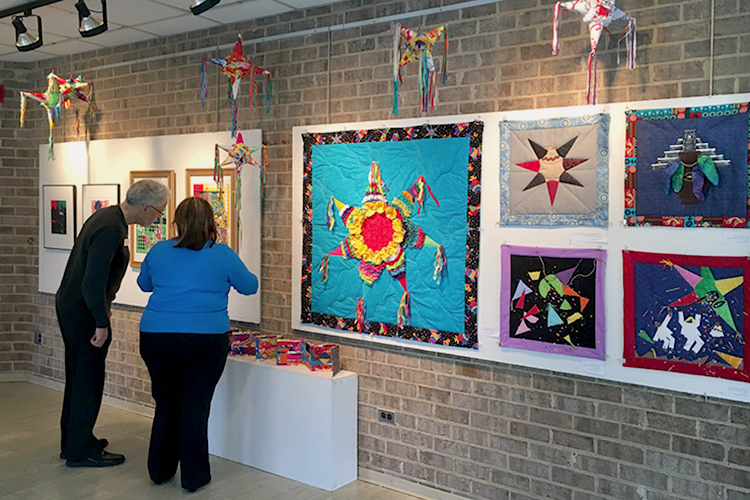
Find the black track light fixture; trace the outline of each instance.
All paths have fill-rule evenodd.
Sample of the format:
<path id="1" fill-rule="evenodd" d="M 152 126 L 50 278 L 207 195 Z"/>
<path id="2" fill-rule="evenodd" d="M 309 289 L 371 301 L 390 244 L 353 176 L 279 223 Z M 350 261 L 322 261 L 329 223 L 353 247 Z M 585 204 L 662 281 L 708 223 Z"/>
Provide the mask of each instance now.
<path id="1" fill-rule="evenodd" d="M 23 16 L 14 16 L 12 19 L 12 24 L 14 27 L 16 34 L 16 40 L 15 45 L 18 51 L 24 52 L 33 50 L 43 45 L 42 26 L 41 16 L 36 15 L 32 15 L 30 11 L 26 11 Z M 23 19 L 29 17 L 37 17 L 37 36 L 35 37 L 29 33 L 23 22 Z"/>
<path id="2" fill-rule="evenodd" d="M 194 0 L 193 4 L 189 7 L 191 12 L 195 15 L 199 15 L 203 13 L 218 4 L 221 0 Z"/>
<path id="3" fill-rule="evenodd" d="M 107 19 L 107 13 L 106 0 L 100 0 L 102 8 L 102 22 L 92 17 L 91 12 L 83 0 L 79 0 L 75 5 L 79 16 L 79 32 L 82 37 L 90 37 L 98 35 L 108 30 Z"/>

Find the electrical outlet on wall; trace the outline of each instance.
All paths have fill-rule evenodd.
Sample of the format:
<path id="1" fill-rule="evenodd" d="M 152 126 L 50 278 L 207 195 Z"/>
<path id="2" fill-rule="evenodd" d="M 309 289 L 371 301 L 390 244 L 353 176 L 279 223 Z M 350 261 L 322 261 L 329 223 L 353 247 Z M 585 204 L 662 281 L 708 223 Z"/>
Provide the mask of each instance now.
<path id="1" fill-rule="evenodd" d="M 44 341 L 44 337 L 43 332 L 39 331 L 35 331 L 34 334 L 34 344 L 41 345 L 43 345 Z"/>
<path id="2" fill-rule="evenodd" d="M 391 411 L 380 409 L 378 411 L 378 421 L 384 423 L 395 425 L 395 412 Z"/>

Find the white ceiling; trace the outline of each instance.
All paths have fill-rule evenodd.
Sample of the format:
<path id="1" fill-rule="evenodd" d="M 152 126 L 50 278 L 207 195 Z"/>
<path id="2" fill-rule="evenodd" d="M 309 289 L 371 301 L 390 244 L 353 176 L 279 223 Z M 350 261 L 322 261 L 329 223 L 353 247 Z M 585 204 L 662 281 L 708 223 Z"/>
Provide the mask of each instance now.
<path id="1" fill-rule="evenodd" d="M 193 0 L 107 0 L 108 31 L 94 37 L 82 38 L 78 32 L 78 15 L 74 6 L 77 0 L 64 0 L 57 3 L 34 9 L 32 14 L 41 16 L 43 25 L 43 46 L 33 51 L 19 52 L 15 47 L 15 31 L 11 23 L 11 17 L 0 19 L 0 61 L 29 62 L 121 45 L 129 43 L 247 20 L 330 3 L 335 0 L 221 0 L 219 4 L 197 17 L 188 10 Z M 94 12 L 101 10 L 101 0 L 85 0 L 94 18 L 101 20 L 101 15 Z M 0 0 L 0 10 L 27 4 L 29 0 Z M 36 18 L 29 18 L 23 21 L 30 34 L 35 35 L 37 30 Z"/>

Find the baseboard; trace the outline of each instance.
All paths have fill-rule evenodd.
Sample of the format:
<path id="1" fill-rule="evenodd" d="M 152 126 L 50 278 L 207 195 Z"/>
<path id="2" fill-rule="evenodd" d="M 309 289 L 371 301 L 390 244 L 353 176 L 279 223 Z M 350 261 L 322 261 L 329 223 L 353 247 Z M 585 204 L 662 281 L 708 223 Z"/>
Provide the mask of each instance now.
<path id="1" fill-rule="evenodd" d="M 150 418 L 154 417 L 154 408 L 139 404 L 126 401 L 120 399 L 105 395 L 102 400 L 103 404 L 127 411 Z M 21 377 L 9 381 L 25 381 L 55 390 L 64 391 L 64 384 L 61 382 L 32 374 L 27 373 L 25 374 L 10 374 L 19 376 Z M 5 381 L 1 377 L 0 381 Z"/>
<path id="2" fill-rule="evenodd" d="M 18 382 L 27 381 L 26 373 L 4 373 L 0 375 L 0 382 Z"/>
<path id="3" fill-rule="evenodd" d="M 415 483 L 379 472 L 359 467 L 358 470 L 358 479 L 385 487 L 410 495 L 429 500 L 466 500 L 466 498 L 449 493 L 440 490 Z"/>

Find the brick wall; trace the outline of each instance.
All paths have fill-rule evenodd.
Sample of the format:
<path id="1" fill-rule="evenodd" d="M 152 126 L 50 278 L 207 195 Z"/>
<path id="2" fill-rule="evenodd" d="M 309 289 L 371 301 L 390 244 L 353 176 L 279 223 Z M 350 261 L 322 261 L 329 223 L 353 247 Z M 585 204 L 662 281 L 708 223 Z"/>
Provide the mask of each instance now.
<path id="1" fill-rule="evenodd" d="M 750 499 L 750 432 L 747 426 L 750 406 L 496 363 L 470 362 L 413 350 L 347 342 L 342 351 L 344 367 L 360 374 L 359 465 L 364 468 L 467 497 L 481 499 L 706 499 L 735 500 Z M 457 4 L 456 0 L 348 1 L 312 9 L 40 63 L 18 66 L 12 86 L 38 90 L 53 63 L 59 75 L 80 74 L 96 84 L 97 117 L 82 128 L 92 140 L 227 130 L 231 118 L 224 104 L 226 82 L 216 67 L 209 67 L 209 94 L 205 109 L 200 107 L 200 57 L 218 55 L 214 47 L 233 42 L 238 31 L 248 40 L 402 13 L 404 25 L 430 27 L 447 22 L 450 42 L 450 75 L 446 86 L 439 85 L 437 109 L 430 116 L 585 104 L 588 37 L 580 18 L 564 15 L 561 55 L 551 57 L 552 0 L 514 0 L 420 17 L 409 11 Z M 263 287 L 262 330 L 291 335 L 292 253 L 292 126 L 327 122 L 328 32 L 243 46 L 252 61 L 274 73 L 274 98 L 270 114 L 248 110 L 247 83 L 242 86 L 239 121 L 242 128 L 261 128 L 271 157 L 264 203 L 261 278 Z M 7 101 L 3 107 L 0 158 L 0 370 L 24 371 L 62 381 L 62 348 L 50 295 L 36 294 L 37 144 L 46 141 L 46 116 L 35 106 L 30 107 L 28 130 L 17 129 L 17 103 Z M 710 1 L 620 0 L 619 5 L 639 20 L 638 68 L 632 72 L 617 64 L 617 45 L 605 36 L 599 51 L 599 101 L 608 102 L 705 95 L 709 90 Z M 390 118 L 392 23 L 386 22 L 330 32 L 331 123 Z M 750 0 L 716 0 L 714 93 L 750 92 Z M 108 362 L 107 395 L 151 405 L 148 377 L 137 351 L 138 310 L 116 309 L 113 316 L 114 340 Z M 415 66 L 405 68 L 399 118 L 419 117 Z M 396 426 L 378 424 L 375 408 L 396 410 Z M 67 115 L 57 140 L 74 140 L 72 117 Z M 31 345 L 31 332 L 38 329 L 46 334 L 44 346 Z M 205 53 L 179 56 L 180 52 L 204 47 Z"/>

